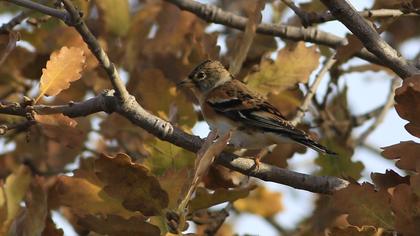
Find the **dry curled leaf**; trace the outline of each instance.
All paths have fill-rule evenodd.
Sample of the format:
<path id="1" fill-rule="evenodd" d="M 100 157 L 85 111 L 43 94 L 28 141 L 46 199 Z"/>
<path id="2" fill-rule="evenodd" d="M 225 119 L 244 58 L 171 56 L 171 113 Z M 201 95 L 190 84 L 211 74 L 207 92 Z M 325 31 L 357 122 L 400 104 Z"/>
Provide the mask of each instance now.
<path id="1" fill-rule="evenodd" d="M 59 52 L 53 52 L 50 57 L 50 59 L 47 63 L 46 67 L 42 71 L 42 75 L 40 81 L 40 93 L 36 100 L 36 103 L 43 95 L 50 96 L 54 96 L 60 93 L 61 91 L 70 87 L 70 83 L 77 80 L 81 78 L 81 72 L 85 63 L 85 58 L 84 54 L 83 49 L 74 47 L 66 48 L 68 47 L 62 47 Z"/>

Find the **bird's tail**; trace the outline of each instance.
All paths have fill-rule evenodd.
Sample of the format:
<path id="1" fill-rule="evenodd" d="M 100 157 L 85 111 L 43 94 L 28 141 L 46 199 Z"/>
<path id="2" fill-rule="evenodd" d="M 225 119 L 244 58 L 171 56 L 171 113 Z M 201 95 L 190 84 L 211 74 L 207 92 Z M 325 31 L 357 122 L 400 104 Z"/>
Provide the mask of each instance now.
<path id="1" fill-rule="evenodd" d="M 336 156 L 338 154 L 332 151 L 331 151 L 322 145 L 314 141 L 308 137 L 297 137 L 293 140 L 295 141 L 318 152 L 325 154 L 332 155 Z"/>

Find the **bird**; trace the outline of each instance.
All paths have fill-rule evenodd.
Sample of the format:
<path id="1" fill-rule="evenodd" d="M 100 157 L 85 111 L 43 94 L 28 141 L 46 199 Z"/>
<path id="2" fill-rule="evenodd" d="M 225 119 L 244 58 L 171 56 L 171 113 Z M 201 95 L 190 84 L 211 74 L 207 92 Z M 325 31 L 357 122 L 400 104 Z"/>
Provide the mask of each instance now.
<path id="1" fill-rule="evenodd" d="M 251 150 L 261 150 L 271 145 L 286 142 L 294 142 L 303 145 L 323 154 L 336 155 L 336 153 L 330 150 L 313 140 L 307 133 L 291 124 L 281 113 L 277 108 L 268 101 L 260 94 L 248 88 L 245 83 L 234 78 L 228 70 L 224 67 L 222 63 L 216 60 L 206 60 L 194 68 L 186 79 L 180 81 L 176 86 L 190 88 L 198 101 L 204 119 L 208 124 L 211 130 L 216 130 L 220 135 L 231 131 L 231 137 L 229 143 L 236 148 Z"/>

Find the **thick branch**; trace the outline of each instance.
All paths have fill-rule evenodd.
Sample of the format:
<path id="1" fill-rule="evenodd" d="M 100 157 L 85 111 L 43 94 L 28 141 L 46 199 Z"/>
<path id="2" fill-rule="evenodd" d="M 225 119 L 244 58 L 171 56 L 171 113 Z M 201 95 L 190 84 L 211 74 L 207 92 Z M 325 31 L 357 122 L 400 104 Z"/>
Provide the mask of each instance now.
<path id="1" fill-rule="evenodd" d="M 329 9 L 334 17 L 344 24 L 352 33 L 358 37 L 366 48 L 372 53 L 382 60 L 386 66 L 390 68 L 403 79 L 416 74 L 420 74 L 420 71 L 415 67 L 407 62 L 404 58 L 400 56 L 398 52 L 385 42 L 379 35 L 375 29 L 368 24 L 362 16 L 358 14 L 354 8 L 346 1 L 338 0 L 321 0 Z"/>
<path id="2" fill-rule="evenodd" d="M 44 114 L 63 113 L 69 117 L 85 116 L 102 111 L 110 112 L 114 111 L 125 117 L 136 125 L 143 128 L 155 136 L 192 152 L 197 152 L 204 141 L 197 136 L 190 135 L 175 127 L 169 123 L 151 114 L 142 108 L 136 101 L 134 97 L 130 96 L 127 104 L 121 104 L 117 98 L 111 95 L 113 91 L 109 91 L 84 102 L 74 103 L 68 105 L 54 106 L 36 105 L 32 107 L 37 113 Z M 230 153 L 223 152 L 217 160 L 217 163 L 246 175 L 255 177 L 263 180 L 287 185 L 296 188 L 318 193 L 331 193 L 347 186 L 348 182 L 339 178 L 327 176 L 314 176 L 300 173 L 262 163 L 256 169 L 254 160 L 246 158 L 242 158 Z M 0 107 L 0 113 L 14 115 L 25 116 L 27 109 L 16 103 L 13 108 L 6 108 L 7 104 Z"/>

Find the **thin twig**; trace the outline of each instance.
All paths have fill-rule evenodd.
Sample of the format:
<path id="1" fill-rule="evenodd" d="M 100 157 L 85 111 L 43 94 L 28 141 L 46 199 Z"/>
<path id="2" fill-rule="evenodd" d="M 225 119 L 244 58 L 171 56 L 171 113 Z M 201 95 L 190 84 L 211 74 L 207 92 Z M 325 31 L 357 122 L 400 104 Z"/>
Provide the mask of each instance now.
<path id="1" fill-rule="evenodd" d="M 71 0 L 61 0 L 70 16 L 70 20 L 66 22 L 69 25 L 74 27 L 79 33 L 91 51 L 95 56 L 105 70 L 116 92 L 116 96 L 121 98 L 123 100 L 127 100 L 129 94 L 123 82 L 120 77 L 118 72 L 114 64 L 110 60 L 106 53 L 102 48 L 97 40 L 86 25 L 81 17 L 81 13 L 76 9 Z"/>
<path id="2" fill-rule="evenodd" d="M 367 121 L 378 116 L 382 111 L 384 107 L 383 105 L 382 105 L 366 113 L 356 116 L 352 116 L 351 119 L 351 123 L 354 128 L 363 124 Z"/>
<path id="3" fill-rule="evenodd" d="M 335 58 L 335 54 L 333 54 L 333 55 L 329 57 L 320 71 L 316 77 L 307 94 L 306 95 L 302 104 L 298 109 L 298 110 L 294 118 L 291 122 L 294 126 L 300 122 L 308 108 L 310 103 L 311 103 L 312 99 L 315 94 L 317 89 L 321 82 L 324 76 L 335 63 L 337 61 Z"/>
<path id="4" fill-rule="evenodd" d="M 30 10 L 25 10 L 27 11 L 23 11 L 14 17 L 8 22 L 4 24 L 0 27 L 0 33 L 2 33 L 10 31 L 16 26 L 18 25 L 28 17 L 32 11 Z"/>
<path id="5" fill-rule="evenodd" d="M 287 5 L 290 9 L 292 9 L 297 16 L 298 16 L 301 21 L 301 24 L 306 28 L 312 25 L 311 24 L 309 17 L 309 14 L 294 4 L 294 2 L 290 0 L 282 0 L 283 3 Z"/>
<path id="6" fill-rule="evenodd" d="M 361 16 L 357 12 L 351 4 L 347 1 L 337 0 L 321 0 L 324 5 L 331 11 L 332 15 L 345 25 L 363 44 L 368 50 L 379 58 L 391 69 L 403 79 L 416 74 L 420 74 L 420 71 L 414 66 L 410 64 L 393 48 L 383 39 L 379 35 L 377 31 Z"/>
<path id="7" fill-rule="evenodd" d="M 398 86 L 400 83 L 398 79 L 394 78 L 391 83 L 391 86 L 390 91 L 385 104 L 384 105 L 381 111 L 376 118 L 374 123 L 362 133 L 359 137 L 355 142 L 356 147 L 357 146 L 365 142 L 366 138 L 382 123 L 386 115 L 389 110 L 394 104 L 394 100 L 395 90 Z"/>
<path id="8" fill-rule="evenodd" d="M 17 5 L 30 9 L 55 17 L 62 20 L 66 23 L 69 18 L 68 14 L 64 11 L 55 9 L 38 3 L 30 0 L 6 0 L 4 1 L 10 2 Z"/>

